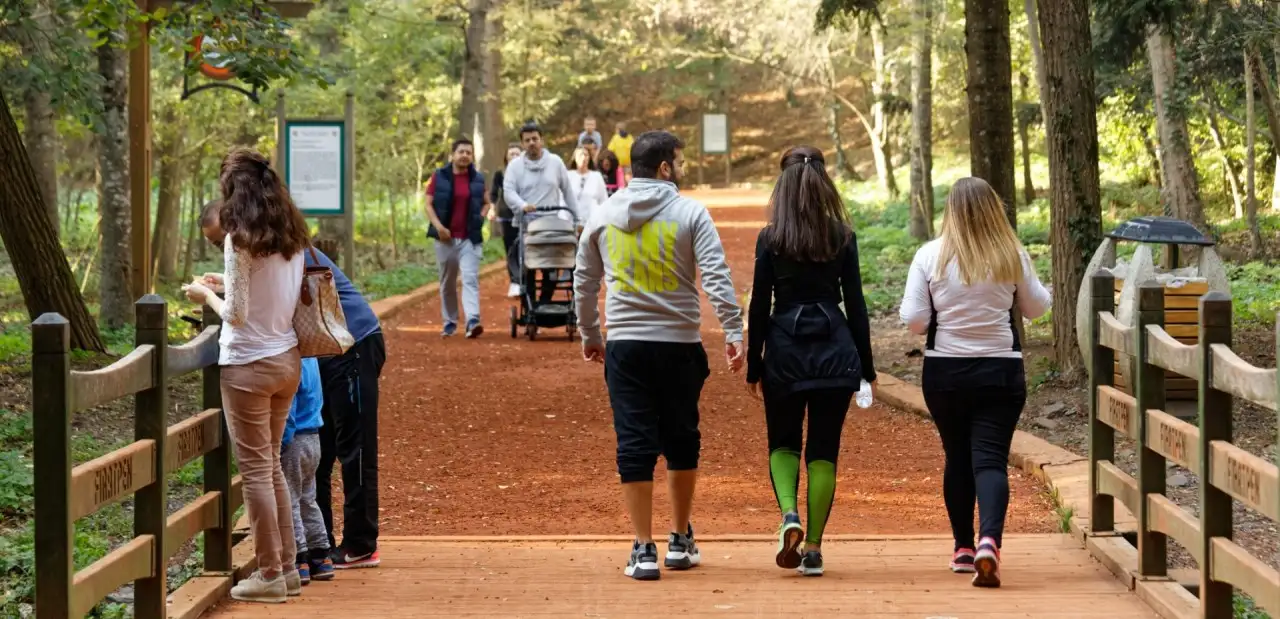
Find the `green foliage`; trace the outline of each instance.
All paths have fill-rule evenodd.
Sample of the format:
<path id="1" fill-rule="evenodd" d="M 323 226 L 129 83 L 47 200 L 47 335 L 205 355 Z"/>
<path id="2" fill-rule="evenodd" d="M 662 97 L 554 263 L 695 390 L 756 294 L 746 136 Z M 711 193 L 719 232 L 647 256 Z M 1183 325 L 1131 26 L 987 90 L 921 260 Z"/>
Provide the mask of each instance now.
<path id="1" fill-rule="evenodd" d="M 1258 261 L 1229 266 L 1234 321 L 1269 326 L 1275 323 L 1277 310 L 1276 299 L 1280 299 L 1280 275 L 1274 265 Z"/>
<path id="2" fill-rule="evenodd" d="M 1233 600 L 1234 617 L 1237 619 L 1270 619 L 1270 615 L 1264 610 L 1258 607 L 1253 600 L 1253 599 L 1242 593 L 1235 593 Z"/>
<path id="3" fill-rule="evenodd" d="M 13 518 L 30 514 L 33 508 L 34 472 L 30 457 L 16 450 L 0 451 L 0 518 Z"/>

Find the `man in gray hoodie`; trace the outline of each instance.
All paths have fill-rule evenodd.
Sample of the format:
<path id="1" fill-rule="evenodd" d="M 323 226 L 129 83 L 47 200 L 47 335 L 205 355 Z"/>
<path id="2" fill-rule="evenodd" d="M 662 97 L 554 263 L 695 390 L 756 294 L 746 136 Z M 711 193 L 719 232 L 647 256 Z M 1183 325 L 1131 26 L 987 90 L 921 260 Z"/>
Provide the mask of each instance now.
<path id="1" fill-rule="evenodd" d="M 625 500 L 636 537 L 624 575 L 640 580 L 657 580 L 660 576 L 652 533 L 653 470 L 660 454 L 666 459 L 672 507 L 672 526 L 664 566 L 673 569 L 689 569 L 701 562 L 690 520 L 700 449 L 698 404 L 702 387 L 710 372 L 701 337 L 700 297 L 696 281 L 700 270 L 702 287 L 714 307 L 726 337 L 726 361 L 735 373 L 743 364 L 743 323 L 726 259 L 716 228 L 705 206 L 679 194 L 683 145 L 677 137 L 662 131 L 638 135 L 631 150 L 634 180 L 591 213 L 580 241 L 575 274 L 575 301 L 585 360 L 603 363 L 617 437 L 617 463 Z M 607 347 L 602 335 L 597 301 L 602 277 L 609 284 L 605 310 L 609 334 Z"/>
<path id="2" fill-rule="evenodd" d="M 507 204 L 525 224 L 541 215 L 534 210 L 540 206 L 567 206 L 572 213 L 571 217 L 580 228 L 583 224 L 580 218 L 575 196 L 566 167 L 558 156 L 545 150 L 539 126 L 531 122 L 521 126 L 520 137 L 524 152 L 509 162 L 504 172 L 503 190 Z M 546 303 L 552 300 L 556 287 L 555 274 L 550 270 L 543 270 L 539 302 Z M 533 279 L 525 279 L 531 284 Z"/>

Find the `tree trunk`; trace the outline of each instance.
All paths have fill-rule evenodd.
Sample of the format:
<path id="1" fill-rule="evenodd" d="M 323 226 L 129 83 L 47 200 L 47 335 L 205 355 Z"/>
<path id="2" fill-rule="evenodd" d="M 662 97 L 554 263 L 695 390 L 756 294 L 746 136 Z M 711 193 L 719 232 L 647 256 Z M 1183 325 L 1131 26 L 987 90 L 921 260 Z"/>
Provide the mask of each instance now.
<path id="1" fill-rule="evenodd" d="M 911 87 L 913 97 L 910 157 L 911 204 L 909 230 L 913 238 L 923 241 L 933 237 L 934 197 L 932 178 L 932 67 L 932 0 L 914 0 Z"/>
<path id="2" fill-rule="evenodd" d="M 1217 111 L 1217 103 L 1213 98 L 1212 93 L 1206 92 L 1205 97 L 1208 102 L 1205 105 L 1206 115 L 1211 136 L 1218 154 L 1233 200 L 1236 219 L 1244 217 L 1244 198 L 1241 191 L 1239 175 L 1230 157 L 1225 140 L 1220 130 Z M 1246 74 L 1246 82 L 1250 81 Z"/>
<path id="3" fill-rule="evenodd" d="M 1160 190 L 1163 186 L 1163 180 L 1162 163 L 1156 147 L 1151 137 L 1149 125 L 1143 125 L 1141 128 L 1143 136 L 1143 143 L 1146 154 L 1149 156 L 1151 162 L 1149 182 L 1154 186 Z"/>
<path id="4" fill-rule="evenodd" d="M 484 65 L 484 88 L 483 105 L 485 124 L 484 139 L 484 158 L 481 162 L 481 169 L 488 172 L 492 182 L 494 172 L 502 168 L 508 140 L 503 114 L 502 97 L 502 62 L 501 45 L 504 35 L 504 24 L 500 17 L 496 16 L 489 21 L 486 35 Z M 490 15 L 497 14 L 501 0 L 491 0 Z"/>
<path id="5" fill-rule="evenodd" d="M 1247 221 L 1250 233 L 1250 256 L 1257 256 L 1261 254 L 1262 244 L 1257 214 L 1256 185 L 1255 175 L 1256 143 L 1256 120 L 1254 83 L 1255 73 L 1253 64 L 1255 58 L 1261 59 L 1250 50 L 1246 50 L 1244 57 L 1245 68 L 1246 102 L 1246 205 Z"/>
<path id="6" fill-rule="evenodd" d="M 873 102 L 872 111 L 874 129 L 872 139 L 873 155 L 878 176 L 890 199 L 897 199 L 899 193 L 893 168 L 892 147 L 889 124 L 891 120 L 885 103 L 890 91 L 889 76 L 885 46 L 885 34 L 883 24 L 878 20 L 874 20 L 871 27 L 874 56 L 874 80 L 872 86 Z"/>
<path id="7" fill-rule="evenodd" d="M 103 79 L 102 90 L 103 113 L 98 141 L 99 192 L 100 226 L 103 239 L 100 261 L 99 291 L 100 319 L 106 329 L 116 329 L 132 323 L 134 314 L 131 287 L 131 217 L 128 149 L 126 55 L 110 43 L 97 48 L 98 69 Z"/>
<path id="8" fill-rule="evenodd" d="M 1022 161 L 1024 199 L 1026 206 L 1032 204 L 1036 198 L 1036 192 L 1032 175 L 1031 158 L 1029 143 L 1029 126 L 1032 120 L 1027 112 L 1032 104 L 1028 103 L 1027 92 L 1027 82 L 1026 73 L 1020 74 L 1022 106 L 1017 115 L 1017 127 L 1022 148 Z M 1041 92 L 1041 97 L 1045 93 Z"/>
<path id="9" fill-rule="evenodd" d="M 0 235 L 18 281 L 29 316 L 33 320 L 46 312 L 58 312 L 70 322 L 72 348 L 102 352 L 105 348 L 96 324 L 85 303 L 59 241 L 51 216 L 42 199 L 37 178 L 25 151 L 17 125 L 10 112 L 7 100 L 0 88 L 0 187 Z"/>
<path id="10" fill-rule="evenodd" d="M 1089 0 L 1055 0 L 1041 5 L 1039 15 L 1045 54 L 1046 84 L 1049 88 L 1042 98 L 1050 169 L 1051 245 L 1053 300 L 1052 312 L 1055 357 L 1064 374 L 1082 367 L 1076 336 L 1076 304 L 1087 262 L 1102 240 L 1098 145 L 1094 73 L 1091 45 Z"/>
<path id="11" fill-rule="evenodd" d="M 1159 27 L 1152 27 L 1148 32 L 1147 47 L 1152 74 L 1158 125 L 1163 177 L 1162 197 L 1168 215 L 1193 223 L 1200 230 L 1206 229 L 1194 159 L 1190 148 L 1187 119 L 1183 108 L 1175 99 L 1179 84 L 1176 55 L 1171 36 Z"/>
<path id="12" fill-rule="evenodd" d="M 462 86 L 462 98 L 459 110 L 459 135 L 472 140 L 482 149 L 483 139 L 487 134 L 482 97 L 485 93 L 485 49 L 488 9 L 490 0 L 470 0 L 468 8 L 468 22 L 465 34 L 465 44 Z"/>
<path id="13" fill-rule="evenodd" d="M 50 219 L 56 235 L 59 230 L 57 158 L 58 138 L 50 89 L 41 83 L 27 87 L 24 97 L 25 125 L 25 140 L 27 152 L 38 181 L 38 187 L 43 203 L 50 213 Z M 40 0 L 34 10 L 33 23 L 26 37 L 22 37 L 22 50 L 26 56 L 46 58 L 50 56 L 49 41 L 56 35 L 55 8 L 49 0 Z"/>
<path id="14" fill-rule="evenodd" d="M 965 27 L 968 82 L 967 95 L 970 123 L 971 172 L 973 176 L 985 179 L 1003 200 L 1009 222 L 1016 227 L 1016 197 L 1012 81 L 1010 42 L 1010 14 L 1008 3 L 1003 0 L 965 0 Z"/>
<path id="15" fill-rule="evenodd" d="M 1047 88 L 1045 72 L 1045 65 L 1044 52 L 1037 15 L 1037 0 L 1024 0 L 1024 7 L 1028 22 L 1027 33 L 1034 60 L 1035 75 L 1040 99 L 1043 102 Z"/>
<path id="16" fill-rule="evenodd" d="M 180 155 L 184 146 L 184 133 L 174 120 L 171 113 L 167 113 L 166 132 L 173 132 L 162 137 L 157 156 L 159 160 L 158 181 L 159 190 L 156 206 L 156 218 L 152 246 L 152 253 L 155 264 L 154 271 L 156 280 L 171 281 L 176 273 L 178 249 L 181 237 L 180 227 L 181 209 L 180 199 L 184 171 Z"/>
<path id="17" fill-rule="evenodd" d="M 193 254 L 196 246 L 203 243 L 199 226 L 199 221 L 203 206 L 202 186 L 201 182 L 202 164 L 201 156 L 198 152 L 193 158 L 193 163 L 188 226 L 187 231 L 187 239 L 183 255 L 183 263 L 180 281 L 187 281 L 192 275 Z"/>

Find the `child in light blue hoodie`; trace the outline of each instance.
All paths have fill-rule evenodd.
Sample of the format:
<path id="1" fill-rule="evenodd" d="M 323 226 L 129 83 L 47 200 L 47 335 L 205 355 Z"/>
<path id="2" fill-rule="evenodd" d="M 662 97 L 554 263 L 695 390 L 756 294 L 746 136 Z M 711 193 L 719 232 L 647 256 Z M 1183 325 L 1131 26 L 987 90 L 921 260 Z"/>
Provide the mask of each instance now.
<path id="1" fill-rule="evenodd" d="M 323 424 L 321 413 L 323 397 L 318 361 L 312 357 L 302 359 L 300 384 L 291 407 L 282 439 L 281 465 L 291 496 L 295 540 L 297 544 L 296 562 L 303 585 L 313 580 L 331 580 L 335 574 L 329 551 L 328 537 L 322 516 L 316 500 L 316 472 L 320 457 L 319 431 Z"/>

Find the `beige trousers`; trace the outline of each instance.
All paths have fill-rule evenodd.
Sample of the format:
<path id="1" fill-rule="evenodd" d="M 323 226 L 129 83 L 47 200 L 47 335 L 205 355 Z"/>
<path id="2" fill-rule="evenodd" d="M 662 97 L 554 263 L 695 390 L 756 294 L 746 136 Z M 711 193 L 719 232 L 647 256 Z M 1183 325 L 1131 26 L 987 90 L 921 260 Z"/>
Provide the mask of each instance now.
<path id="1" fill-rule="evenodd" d="M 293 568 L 296 552 L 290 496 L 280 462 L 281 441 L 288 414 L 300 381 L 300 357 L 298 348 L 247 364 L 221 367 L 221 392 L 234 452 L 243 481 L 242 486 L 244 501 L 255 545 L 258 568 L 268 578 Z"/>

